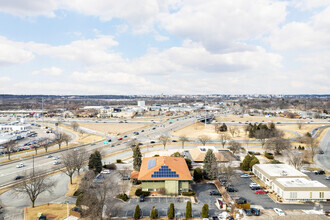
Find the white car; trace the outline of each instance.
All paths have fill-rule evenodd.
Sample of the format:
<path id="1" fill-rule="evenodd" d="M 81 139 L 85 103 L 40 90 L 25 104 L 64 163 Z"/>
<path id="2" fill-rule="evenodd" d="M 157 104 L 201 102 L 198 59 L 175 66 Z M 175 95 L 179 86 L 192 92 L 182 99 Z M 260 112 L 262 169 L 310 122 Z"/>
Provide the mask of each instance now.
<path id="1" fill-rule="evenodd" d="M 256 183 L 252 182 L 252 184 L 251 182 L 249 186 L 250 188 L 253 187 L 260 187 L 260 185 Z"/>
<path id="2" fill-rule="evenodd" d="M 18 168 L 20 168 L 24 167 L 24 163 L 21 163 L 15 166 Z"/>
<path id="3" fill-rule="evenodd" d="M 56 156 L 52 159 L 57 160 L 59 159 L 59 156 Z"/>
<path id="4" fill-rule="evenodd" d="M 106 169 L 100 172 L 103 174 L 110 174 L 112 172 L 110 170 Z"/>
<path id="5" fill-rule="evenodd" d="M 276 213 L 280 216 L 285 216 L 285 215 L 284 211 L 278 208 L 275 208 L 273 209 L 275 213 Z"/>
<path id="6" fill-rule="evenodd" d="M 303 168 L 299 170 L 301 171 L 299 172 L 305 173 L 307 173 L 312 172 Z"/>
<path id="7" fill-rule="evenodd" d="M 239 177 L 244 178 L 250 178 L 252 176 L 248 174 L 243 173 L 245 174 L 241 174 L 241 176 Z"/>
<path id="8" fill-rule="evenodd" d="M 47 155 L 46 158 L 50 158 L 54 156 L 51 155 Z"/>
<path id="9" fill-rule="evenodd" d="M 61 162 L 57 160 L 56 160 L 52 163 L 55 165 L 61 164 Z"/>

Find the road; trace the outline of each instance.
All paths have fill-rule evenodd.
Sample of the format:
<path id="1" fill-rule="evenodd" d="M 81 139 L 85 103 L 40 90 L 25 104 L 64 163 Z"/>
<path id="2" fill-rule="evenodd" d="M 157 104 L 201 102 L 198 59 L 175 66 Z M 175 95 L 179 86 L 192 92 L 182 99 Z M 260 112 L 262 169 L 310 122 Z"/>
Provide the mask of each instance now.
<path id="1" fill-rule="evenodd" d="M 330 171 L 330 129 L 328 129 L 322 139 L 319 146 L 322 151 L 323 149 L 324 153 L 325 154 L 317 154 L 314 159 L 317 165 L 318 165 L 322 168 L 327 170 Z"/>

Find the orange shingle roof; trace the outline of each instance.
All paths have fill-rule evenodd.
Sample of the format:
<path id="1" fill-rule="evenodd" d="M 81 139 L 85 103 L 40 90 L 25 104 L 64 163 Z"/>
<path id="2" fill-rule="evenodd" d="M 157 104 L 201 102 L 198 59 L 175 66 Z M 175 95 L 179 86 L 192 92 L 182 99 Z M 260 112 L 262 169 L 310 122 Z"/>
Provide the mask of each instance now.
<path id="1" fill-rule="evenodd" d="M 189 169 L 188 168 L 185 159 L 182 157 L 177 157 L 161 156 L 159 157 L 153 157 L 143 158 L 138 178 L 138 180 L 192 180 Z M 159 169 L 163 167 L 161 166 L 168 166 L 169 169 L 179 175 L 179 177 L 152 177 L 155 171 L 159 171 Z M 149 161 L 153 159 L 157 159 L 156 160 L 155 166 L 148 169 L 148 165 Z"/>
<path id="2" fill-rule="evenodd" d="M 139 172 L 137 171 L 133 171 L 130 176 L 130 179 L 137 179 L 139 175 Z"/>

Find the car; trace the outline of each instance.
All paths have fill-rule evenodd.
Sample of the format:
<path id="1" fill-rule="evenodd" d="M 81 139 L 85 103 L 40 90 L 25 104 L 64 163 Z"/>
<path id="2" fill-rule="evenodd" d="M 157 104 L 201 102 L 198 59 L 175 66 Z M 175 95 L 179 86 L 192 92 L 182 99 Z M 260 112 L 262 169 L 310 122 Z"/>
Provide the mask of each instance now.
<path id="1" fill-rule="evenodd" d="M 140 195 L 139 200 L 140 202 L 144 202 L 145 200 L 145 199 L 144 195 Z"/>
<path id="2" fill-rule="evenodd" d="M 251 182 L 249 186 L 250 188 L 253 187 L 260 187 L 260 185 L 256 183 L 252 182 L 252 184 Z"/>
<path id="3" fill-rule="evenodd" d="M 247 204 L 247 201 L 249 201 L 245 198 L 243 197 L 241 197 L 237 199 L 234 201 L 238 204 Z"/>
<path id="4" fill-rule="evenodd" d="M 153 127 L 152 130 L 155 130 L 157 128 Z"/>
<path id="5" fill-rule="evenodd" d="M 24 176 L 16 176 L 14 180 L 19 180 L 24 178 Z"/>
<path id="6" fill-rule="evenodd" d="M 106 169 L 100 172 L 103 174 L 110 174 L 112 172 L 108 169 Z"/>
<path id="7" fill-rule="evenodd" d="M 285 216 L 285 215 L 284 211 L 278 208 L 273 208 L 274 212 L 278 214 L 280 216 Z"/>
<path id="8" fill-rule="evenodd" d="M 46 158 L 50 158 L 54 156 L 51 155 L 47 155 Z"/>
<path id="9" fill-rule="evenodd" d="M 277 122 L 276 124 L 281 124 L 281 122 Z"/>
<path id="10" fill-rule="evenodd" d="M 17 168 L 21 168 L 24 167 L 24 163 L 21 163 L 16 165 Z"/>
<path id="11" fill-rule="evenodd" d="M 106 141 L 110 142 L 113 140 L 109 139 Z"/>
<path id="12" fill-rule="evenodd" d="M 144 130 L 141 130 L 141 132 L 144 132 Z"/>
<path id="13" fill-rule="evenodd" d="M 124 138 L 118 138 L 118 141 L 122 140 Z"/>
<path id="14" fill-rule="evenodd" d="M 307 170 L 303 168 L 302 169 L 301 167 L 300 172 L 305 173 L 312 172 L 308 170 Z"/>
<path id="15" fill-rule="evenodd" d="M 252 176 L 248 174 L 243 173 L 245 174 L 241 174 L 240 177 L 243 178 L 250 178 Z"/>
<path id="16" fill-rule="evenodd" d="M 109 147 L 115 147 L 115 145 L 113 144 Z"/>
<path id="17" fill-rule="evenodd" d="M 330 176 L 326 176 L 325 180 L 326 178 L 326 180 L 330 180 Z"/>
<path id="18" fill-rule="evenodd" d="M 53 163 L 54 165 L 58 165 L 62 163 L 61 162 L 57 160 L 56 159 Z"/>
<path id="19" fill-rule="evenodd" d="M 252 214 L 250 210 L 251 209 L 243 209 L 244 212 L 246 216 L 252 216 Z"/>
<path id="20" fill-rule="evenodd" d="M 325 174 L 325 171 L 323 170 L 318 170 L 313 172 L 315 173 L 313 174 L 317 175 L 321 175 Z"/>
<path id="21" fill-rule="evenodd" d="M 212 219 L 213 220 L 220 220 L 217 216 L 213 216 Z"/>
<path id="22" fill-rule="evenodd" d="M 155 141 L 150 141 L 151 144 L 155 143 Z"/>
<path id="23" fill-rule="evenodd" d="M 251 190 L 260 190 L 262 188 L 259 186 L 253 186 L 249 188 L 251 188 Z"/>
<path id="24" fill-rule="evenodd" d="M 177 140 L 172 140 L 172 142 L 177 142 Z"/>
<path id="25" fill-rule="evenodd" d="M 229 192 L 238 192 L 238 189 L 237 189 L 233 187 L 226 187 L 226 190 Z"/>
<path id="26" fill-rule="evenodd" d="M 250 210 L 252 214 L 256 216 L 260 216 L 260 210 L 256 208 L 251 208 Z"/>
<path id="27" fill-rule="evenodd" d="M 321 150 L 320 149 L 319 154 L 324 154 L 324 152 L 325 151 Z"/>
<path id="28" fill-rule="evenodd" d="M 216 191 L 210 191 L 210 193 L 208 193 L 212 196 L 213 195 L 219 196 L 223 196 L 222 195 L 220 192 Z"/>
<path id="29" fill-rule="evenodd" d="M 255 193 L 258 194 L 266 194 L 267 192 L 267 191 L 260 189 L 261 190 L 256 190 Z"/>
<path id="30" fill-rule="evenodd" d="M 127 135 L 125 135 L 124 138 L 127 138 Z"/>
<path id="31" fill-rule="evenodd" d="M 57 160 L 61 157 L 57 156 L 56 156 L 52 159 Z"/>

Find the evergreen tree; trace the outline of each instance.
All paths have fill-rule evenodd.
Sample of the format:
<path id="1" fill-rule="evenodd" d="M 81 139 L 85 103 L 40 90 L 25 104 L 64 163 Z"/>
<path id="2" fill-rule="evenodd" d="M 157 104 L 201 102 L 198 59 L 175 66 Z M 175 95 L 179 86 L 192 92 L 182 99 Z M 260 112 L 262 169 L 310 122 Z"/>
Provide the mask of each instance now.
<path id="1" fill-rule="evenodd" d="M 150 218 L 153 219 L 157 219 L 158 217 L 158 212 L 156 208 L 154 207 L 156 206 L 153 206 L 150 214 Z"/>
<path id="2" fill-rule="evenodd" d="M 94 172 L 99 173 L 102 171 L 102 157 L 100 152 L 96 150 L 95 152 L 90 155 L 89 160 L 88 166 L 90 170 L 94 170 Z"/>
<path id="3" fill-rule="evenodd" d="M 204 165 L 203 170 L 206 178 L 209 179 L 216 179 L 218 174 L 218 171 L 216 158 L 212 150 L 209 149 L 206 154 L 204 160 Z"/>
<path id="4" fill-rule="evenodd" d="M 250 163 L 252 159 L 249 154 L 247 154 L 244 159 L 241 165 L 241 168 L 246 171 L 248 171 L 250 167 Z"/>
<path id="5" fill-rule="evenodd" d="M 174 204 L 172 203 L 171 202 L 168 213 L 168 217 L 169 219 L 173 219 L 175 216 L 174 210 L 175 212 L 174 208 Z"/>
<path id="6" fill-rule="evenodd" d="M 192 168 L 192 161 L 190 159 L 186 158 L 185 160 L 189 170 L 193 169 Z"/>
<path id="7" fill-rule="evenodd" d="M 198 182 L 202 180 L 203 178 L 203 174 L 202 170 L 198 167 L 194 169 L 193 175 L 194 181 Z"/>
<path id="8" fill-rule="evenodd" d="M 138 145 L 135 145 L 137 146 L 133 148 L 133 166 L 134 170 L 139 171 L 140 169 L 140 167 L 142 163 L 142 155 L 140 149 Z"/>
<path id="9" fill-rule="evenodd" d="M 139 204 L 138 203 L 135 209 L 134 215 L 134 219 L 140 219 L 141 216 Z"/>
<path id="10" fill-rule="evenodd" d="M 249 164 L 249 169 L 252 170 L 253 165 L 258 164 L 260 164 L 259 159 L 258 161 L 258 157 L 257 159 L 254 155 L 251 157 L 251 160 Z"/>
<path id="11" fill-rule="evenodd" d="M 208 204 L 204 204 L 202 208 L 202 213 L 201 217 L 204 218 L 208 218 L 209 216 L 209 209 Z"/>
<path id="12" fill-rule="evenodd" d="M 192 218 L 192 206 L 190 201 L 188 201 L 186 207 L 186 214 L 185 215 L 186 219 L 191 218 Z"/>

